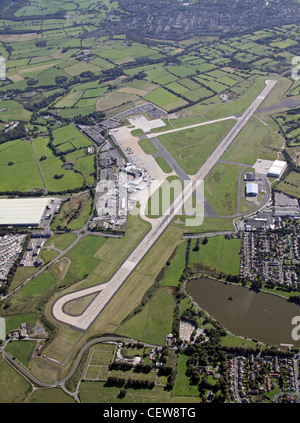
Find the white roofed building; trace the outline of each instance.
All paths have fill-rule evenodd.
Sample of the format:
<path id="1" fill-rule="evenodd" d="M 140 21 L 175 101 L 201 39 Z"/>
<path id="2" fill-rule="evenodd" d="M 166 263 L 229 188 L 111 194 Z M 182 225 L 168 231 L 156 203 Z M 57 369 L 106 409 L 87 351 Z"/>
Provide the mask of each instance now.
<path id="1" fill-rule="evenodd" d="M 272 165 L 267 174 L 268 177 L 273 177 L 278 178 L 281 176 L 287 165 L 287 164 L 285 161 L 275 160 Z"/>
<path id="2" fill-rule="evenodd" d="M 257 196 L 258 194 L 258 184 L 256 183 L 247 183 L 246 186 L 246 196 Z"/>

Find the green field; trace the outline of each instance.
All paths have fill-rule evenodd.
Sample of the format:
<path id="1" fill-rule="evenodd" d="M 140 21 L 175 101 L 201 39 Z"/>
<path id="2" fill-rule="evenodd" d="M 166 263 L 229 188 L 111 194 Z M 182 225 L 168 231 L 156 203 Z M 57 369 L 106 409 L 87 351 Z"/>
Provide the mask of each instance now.
<path id="1" fill-rule="evenodd" d="M 187 368 L 186 363 L 189 357 L 184 354 L 179 354 L 178 358 L 177 373 L 174 386 L 172 390 L 172 396 L 191 397 L 199 397 L 199 393 L 197 385 L 190 385 L 188 376 L 186 376 L 186 372 Z"/>
<path id="2" fill-rule="evenodd" d="M 34 341 L 13 341 L 8 344 L 6 348 L 6 351 L 13 356 L 17 358 L 17 360 L 27 367 L 28 367 L 33 351 L 36 346 L 36 342 Z"/>
<path id="3" fill-rule="evenodd" d="M 252 165 L 255 163 L 257 158 L 268 160 L 275 160 L 277 157 L 277 151 L 281 148 L 283 141 L 279 135 L 270 131 L 267 126 L 266 126 L 254 117 L 252 117 L 247 124 L 238 135 L 234 141 L 221 158 L 225 160 Z"/>
<path id="4" fill-rule="evenodd" d="M 186 264 L 185 259 L 186 261 L 186 254 L 187 242 L 185 241 L 179 246 L 175 256 L 171 262 L 166 273 L 162 283 L 162 286 L 178 286 L 179 282 L 179 280 L 182 274 Z"/>
<path id="5" fill-rule="evenodd" d="M 192 241 L 190 253 L 190 265 L 198 267 L 204 270 L 208 270 L 226 273 L 226 274 L 239 275 L 240 271 L 240 257 L 241 239 L 227 239 L 222 235 L 208 238 L 208 242 L 204 244 L 202 239 L 200 239 L 199 247 L 199 251 L 194 251 L 196 240 Z"/>
<path id="6" fill-rule="evenodd" d="M 176 160 L 182 168 L 187 174 L 195 174 L 207 158 L 221 141 L 234 124 L 234 120 L 227 120 L 225 121 L 201 126 L 161 135 L 159 139 Z"/>
<path id="7" fill-rule="evenodd" d="M 117 334 L 138 339 L 141 341 L 157 345 L 164 345 L 167 335 L 172 331 L 172 320 L 175 303 L 169 294 L 162 288 L 160 288 L 147 303 L 142 310 L 138 314 L 127 321 L 118 328 L 116 332 Z"/>
<path id="8" fill-rule="evenodd" d="M 151 390 L 145 389 L 138 390 L 132 389 L 127 389 L 127 393 L 124 399 L 120 399 L 119 396 L 120 388 L 116 387 L 112 387 L 106 386 L 105 382 L 85 382 L 80 384 L 80 394 L 82 403 L 133 403 L 169 403 L 171 395 L 169 391 L 166 390 L 162 387 L 155 387 Z"/>
<path id="9" fill-rule="evenodd" d="M 284 176 L 279 182 L 275 184 L 276 189 L 277 189 L 282 192 L 292 196 L 295 197 L 300 198 L 300 176 L 298 172 L 293 171 Z"/>
<path id="10" fill-rule="evenodd" d="M 243 166 L 238 166 L 220 163 L 217 163 L 209 173 L 205 179 L 204 191 L 205 197 L 208 202 L 219 216 L 229 216 L 237 213 L 237 205 L 238 181 L 240 173 L 243 169 Z"/>
<path id="11" fill-rule="evenodd" d="M 66 274 L 63 280 L 63 283 L 66 284 L 73 281 L 82 279 L 90 273 L 97 265 L 99 261 L 93 257 L 95 254 L 106 241 L 104 237 L 92 236 L 86 236 L 69 252 L 64 256 L 71 260 L 72 264 Z"/>
<path id="12" fill-rule="evenodd" d="M 0 387 L 1 385 L 0 394 L 0 403 L 23 403 L 31 391 L 31 385 L 17 372 L 1 357 L 0 360 L 0 368 L 1 378 Z"/>

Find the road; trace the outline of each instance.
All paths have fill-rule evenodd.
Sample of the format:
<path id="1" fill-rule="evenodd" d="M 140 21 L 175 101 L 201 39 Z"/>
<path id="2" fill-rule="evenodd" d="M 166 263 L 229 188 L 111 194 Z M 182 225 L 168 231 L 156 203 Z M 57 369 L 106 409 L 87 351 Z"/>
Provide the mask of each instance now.
<path id="1" fill-rule="evenodd" d="M 68 375 L 62 379 L 55 382 L 49 383 L 42 381 L 34 376 L 30 371 L 19 362 L 12 357 L 5 349 L 7 343 L 12 341 L 6 341 L 3 346 L 0 347 L 0 353 L 2 354 L 2 358 L 25 378 L 29 382 L 40 388 L 49 388 L 60 387 L 69 395 L 75 399 L 75 401 L 80 402 L 77 391 L 71 393 L 65 386 L 66 381 L 72 377 L 76 370 L 85 352 L 86 351 L 95 344 L 102 342 L 123 342 L 138 343 L 139 341 L 132 338 L 105 336 L 97 338 L 93 339 L 86 344 L 84 346 L 80 351 L 72 368 Z M 157 348 L 161 348 L 161 345 L 148 344 L 143 342 L 144 347 Z M 28 342 L 24 340 L 23 342 Z"/>
<path id="2" fill-rule="evenodd" d="M 265 87 L 243 114 L 242 116 L 238 118 L 236 123 L 206 160 L 197 173 L 190 178 L 190 183 L 185 186 L 185 197 L 179 194 L 161 219 L 154 222 L 152 228 L 144 238 L 107 283 L 88 288 L 62 296 L 52 305 L 52 313 L 55 319 L 72 327 L 80 331 L 86 331 L 93 322 L 98 316 L 120 288 L 142 259 L 147 253 L 182 207 L 184 203 L 194 192 L 197 181 L 202 181 L 222 156 L 243 128 L 277 83 L 277 80 L 265 80 Z M 97 292 L 99 293 L 91 303 L 90 303 L 82 314 L 78 316 L 73 316 L 69 315 L 64 312 L 64 304 L 70 301 Z"/>

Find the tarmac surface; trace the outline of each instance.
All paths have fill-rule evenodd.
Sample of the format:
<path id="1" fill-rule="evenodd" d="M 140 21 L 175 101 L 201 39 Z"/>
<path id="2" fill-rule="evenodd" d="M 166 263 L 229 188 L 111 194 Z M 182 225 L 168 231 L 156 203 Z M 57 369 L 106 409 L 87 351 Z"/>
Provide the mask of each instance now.
<path id="1" fill-rule="evenodd" d="M 277 80 L 265 80 L 266 86 L 237 121 L 236 123 L 219 144 L 210 156 L 206 160 L 197 173 L 189 178 L 190 183 L 184 186 L 184 196 L 179 194 L 174 201 L 161 218 L 154 221 L 150 230 L 139 244 L 119 268 L 107 283 L 98 285 L 71 293 L 63 295 L 53 304 L 52 313 L 55 319 L 72 327 L 80 331 L 86 331 L 113 297 L 157 240 L 187 200 L 195 192 L 195 187 L 199 181 L 203 181 L 210 171 L 221 157 L 237 136 L 277 83 Z M 64 312 L 64 305 L 68 302 L 92 294 L 98 292 L 98 294 L 80 316 L 71 316 Z"/>

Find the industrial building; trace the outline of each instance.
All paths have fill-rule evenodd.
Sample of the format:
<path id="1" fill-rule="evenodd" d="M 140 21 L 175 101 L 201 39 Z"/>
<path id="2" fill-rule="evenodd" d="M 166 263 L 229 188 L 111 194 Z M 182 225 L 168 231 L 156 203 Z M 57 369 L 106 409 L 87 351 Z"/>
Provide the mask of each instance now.
<path id="1" fill-rule="evenodd" d="M 287 164 L 285 161 L 275 160 L 272 165 L 267 174 L 268 177 L 273 177 L 278 178 L 281 176 L 287 165 Z"/>
<path id="2" fill-rule="evenodd" d="M 257 196 L 258 194 L 258 184 L 256 183 L 247 183 L 246 186 L 246 196 Z"/>
<path id="3" fill-rule="evenodd" d="M 0 226 L 39 226 L 41 222 L 46 209 L 50 207 L 51 202 L 54 200 L 50 198 L 16 198 L 14 199 L 0 199 Z"/>
<path id="4" fill-rule="evenodd" d="M 244 177 L 244 180 L 247 181 L 255 181 L 256 177 L 255 179 L 255 172 L 247 172 Z"/>

